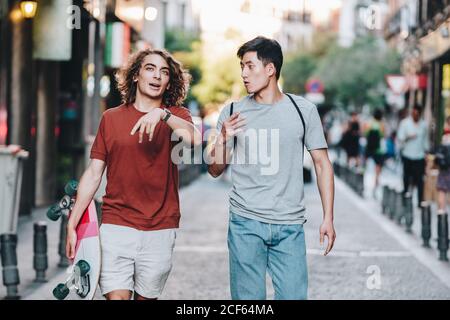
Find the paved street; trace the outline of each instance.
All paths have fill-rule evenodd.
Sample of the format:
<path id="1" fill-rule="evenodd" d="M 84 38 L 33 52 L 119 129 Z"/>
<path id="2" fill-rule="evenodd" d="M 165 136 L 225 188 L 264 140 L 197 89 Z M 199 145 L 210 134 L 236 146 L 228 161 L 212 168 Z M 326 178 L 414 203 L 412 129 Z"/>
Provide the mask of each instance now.
<path id="1" fill-rule="evenodd" d="M 422 249 L 418 236 L 406 234 L 403 229 L 382 215 L 376 202 L 359 198 L 342 181 L 336 180 L 335 220 L 337 239 L 334 250 L 327 258 L 322 255 L 323 251 L 319 243 L 319 229 L 322 214 L 319 195 L 315 183 L 307 185 L 305 190 L 308 222 L 304 225 L 307 239 L 309 278 L 309 299 L 450 299 L 450 264 L 437 261 L 437 252 L 433 249 Z M 181 190 L 180 197 L 182 208 L 181 228 L 178 232 L 172 272 L 167 283 L 162 299 L 229 299 L 228 279 L 228 256 L 226 244 L 227 224 L 227 194 L 230 187 L 229 183 L 225 178 L 215 179 L 205 175 L 198 180 Z M 54 268 L 56 248 L 49 239 L 50 270 L 49 274 L 53 276 L 50 282 L 42 286 L 31 285 L 30 274 L 20 276 L 25 280 L 22 285 L 23 299 L 52 299 L 51 290 L 56 283 L 65 277 L 64 272 Z M 21 237 L 20 256 L 21 271 L 31 264 L 31 253 L 25 254 L 25 246 L 32 248 L 32 237 Z M 58 229 L 54 226 L 49 232 L 49 237 L 54 239 Z M 268 279 L 268 299 L 273 298 L 273 290 Z M 23 229 L 23 233 L 31 231 Z"/>

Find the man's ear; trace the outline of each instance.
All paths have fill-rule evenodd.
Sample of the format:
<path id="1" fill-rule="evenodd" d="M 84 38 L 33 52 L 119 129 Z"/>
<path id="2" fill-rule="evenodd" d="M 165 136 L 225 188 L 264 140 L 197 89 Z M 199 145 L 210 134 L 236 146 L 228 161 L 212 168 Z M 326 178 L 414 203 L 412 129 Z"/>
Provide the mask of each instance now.
<path id="1" fill-rule="evenodd" d="M 272 76 L 276 74 L 276 69 L 273 63 L 268 63 L 266 67 L 266 69 L 268 72 L 269 76 Z"/>

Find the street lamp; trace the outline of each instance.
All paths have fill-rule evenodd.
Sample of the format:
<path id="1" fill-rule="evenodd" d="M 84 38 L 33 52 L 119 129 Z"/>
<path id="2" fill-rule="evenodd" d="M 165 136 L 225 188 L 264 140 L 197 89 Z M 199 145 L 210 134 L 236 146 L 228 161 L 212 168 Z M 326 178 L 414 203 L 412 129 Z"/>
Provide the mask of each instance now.
<path id="1" fill-rule="evenodd" d="M 23 1 L 20 3 L 20 7 L 22 14 L 22 16 L 27 19 L 31 19 L 35 17 L 37 9 L 37 2 L 35 1 Z"/>

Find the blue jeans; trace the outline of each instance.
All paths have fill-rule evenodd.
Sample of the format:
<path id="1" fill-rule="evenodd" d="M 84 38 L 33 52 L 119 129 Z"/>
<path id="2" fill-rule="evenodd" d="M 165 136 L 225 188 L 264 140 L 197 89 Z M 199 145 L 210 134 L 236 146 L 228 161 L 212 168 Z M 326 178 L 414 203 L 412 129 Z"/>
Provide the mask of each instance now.
<path id="1" fill-rule="evenodd" d="M 231 296 L 233 300 L 266 300 L 266 271 L 268 271 L 274 287 L 276 300 L 307 300 L 308 279 L 307 268 L 306 249 L 303 224 L 288 225 L 264 223 L 256 220 L 246 218 L 230 212 L 228 238 Z"/>

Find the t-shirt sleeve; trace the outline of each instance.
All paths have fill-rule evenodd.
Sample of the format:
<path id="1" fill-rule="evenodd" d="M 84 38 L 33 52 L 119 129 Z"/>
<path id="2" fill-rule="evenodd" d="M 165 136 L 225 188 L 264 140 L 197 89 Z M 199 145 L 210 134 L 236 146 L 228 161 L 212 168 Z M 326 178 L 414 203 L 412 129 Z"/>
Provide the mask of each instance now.
<path id="1" fill-rule="evenodd" d="M 217 121 L 216 128 L 217 132 L 220 132 L 222 128 L 223 122 L 225 122 L 230 116 L 230 112 L 231 104 L 230 104 L 226 106 L 222 109 L 222 110 Z"/>
<path id="2" fill-rule="evenodd" d="M 399 125 L 399 126 L 397 134 L 397 139 L 401 144 L 405 139 L 405 122 L 403 121 L 401 121 Z"/>
<path id="3" fill-rule="evenodd" d="M 309 114 L 308 120 L 306 122 L 306 129 L 305 144 L 308 151 L 319 149 L 324 149 L 329 148 L 326 141 L 322 124 L 318 111 L 316 106 L 313 106 Z"/>
<path id="4" fill-rule="evenodd" d="M 192 124 L 193 124 L 193 122 L 191 114 L 189 110 L 190 109 L 188 109 L 184 107 L 173 107 L 175 108 L 171 108 L 170 110 L 175 116 L 180 118 Z"/>
<path id="5" fill-rule="evenodd" d="M 106 124 L 105 115 L 103 115 L 101 119 L 97 134 L 91 149 L 90 158 L 92 159 L 96 159 L 101 160 L 106 162 L 107 157 L 108 153 L 107 151 L 106 136 L 106 132 L 105 128 Z"/>

